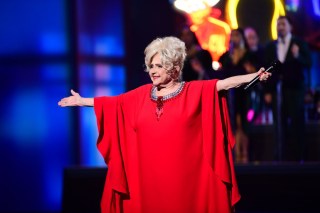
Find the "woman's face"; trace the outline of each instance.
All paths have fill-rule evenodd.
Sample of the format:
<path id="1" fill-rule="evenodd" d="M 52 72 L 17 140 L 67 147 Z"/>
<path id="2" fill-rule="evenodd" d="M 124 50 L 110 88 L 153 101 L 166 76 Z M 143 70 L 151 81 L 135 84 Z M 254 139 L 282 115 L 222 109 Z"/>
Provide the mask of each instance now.
<path id="1" fill-rule="evenodd" d="M 151 64 L 148 66 L 150 67 L 149 71 L 149 75 L 152 81 L 154 86 L 158 86 L 165 85 L 173 81 L 173 79 L 166 69 L 165 69 L 161 63 L 160 56 L 161 55 L 157 54 L 151 59 Z"/>

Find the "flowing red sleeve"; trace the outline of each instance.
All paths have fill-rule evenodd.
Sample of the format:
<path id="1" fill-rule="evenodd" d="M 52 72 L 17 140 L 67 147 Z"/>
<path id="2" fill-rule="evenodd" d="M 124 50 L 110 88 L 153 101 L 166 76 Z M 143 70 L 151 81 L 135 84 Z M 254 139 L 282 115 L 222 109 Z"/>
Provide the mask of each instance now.
<path id="1" fill-rule="evenodd" d="M 136 176 L 133 174 L 136 170 L 136 159 L 132 157 L 132 153 L 136 150 L 129 144 L 134 144 L 136 140 L 135 125 L 136 115 L 138 104 L 149 92 L 151 87 L 149 84 L 115 97 L 98 97 L 94 99 L 94 106 L 99 134 L 97 142 L 97 147 L 104 159 L 108 167 L 108 172 L 101 201 L 101 213 L 118 213 L 123 211 L 124 200 L 128 199 L 132 199 L 131 193 L 135 190 L 134 186 L 129 187 L 131 181 L 135 180 Z"/>
<path id="2" fill-rule="evenodd" d="M 108 173 L 105 184 L 101 204 L 101 209 L 102 213 L 111 212 L 120 212 L 120 208 L 121 196 L 129 196 L 127 180 L 125 172 L 123 159 L 121 151 L 121 142 L 120 138 L 123 137 L 123 132 L 124 127 L 122 122 L 123 120 L 123 115 L 119 109 L 121 104 L 120 101 L 122 96 L 118 96 L 114 97 L 100 97 L 94 99 L 94 106 L 99 134 L 97 145 L 99 151 L 104 158 L 106 163 L 108 166 Z"/>
<path id="3" fill-rule="evenodd" d="M 223 92 L 217 92 L 216 85 L 217 80 L 213 80 L 211 81 L 205 81 L 203 86 L 202 99 L 202 104 L 203 142 L 205 159 L 206 159 L 216 175 L 224 182 L 231 187 L 231 195 L 230 199 L 233 207 L 240 198 L 235 174 L 232 153 L 232 148 L 234 147 L 235 141 L 231 128 L 226 98 Z"/>

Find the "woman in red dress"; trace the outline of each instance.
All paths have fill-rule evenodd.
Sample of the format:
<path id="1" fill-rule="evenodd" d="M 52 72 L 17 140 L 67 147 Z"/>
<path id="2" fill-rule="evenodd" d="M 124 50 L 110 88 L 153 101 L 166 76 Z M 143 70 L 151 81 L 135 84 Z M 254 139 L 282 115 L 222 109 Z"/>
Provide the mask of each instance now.
<path id="1" fill-rule="evenodd" d="M 185 43 L 174 37 L 156 38 L 145 48 L 145 62 L 152 84 L 147 84 L 118 96 L 110 97 L 82 98 L 78 93 L 71 91 L 72 95 L 61 100 L 58 104 L 63 107 L 70 106 L 94 106 L 99 134 L 97 145 L 108 167 L 108 172 L 101 202 L 101 209 L 103 213 L 111 212 L 138 213 L 142 212 L 151 213 L 195 213 L 223 213 L 232 212 L 235 204 L 240 198 L 234 171 L 232 152 L 234 141 L 229 121 L 228 112 L 224 91 L 246 83 L 260 74 L 260 80 L 265 80 L 272 74 L 264 72 L 263 67 L 259 72 L 245 75 L 231 77 L 223 80 L 213 80 L 184 82 L 180 80 L 186 53 Z"/>

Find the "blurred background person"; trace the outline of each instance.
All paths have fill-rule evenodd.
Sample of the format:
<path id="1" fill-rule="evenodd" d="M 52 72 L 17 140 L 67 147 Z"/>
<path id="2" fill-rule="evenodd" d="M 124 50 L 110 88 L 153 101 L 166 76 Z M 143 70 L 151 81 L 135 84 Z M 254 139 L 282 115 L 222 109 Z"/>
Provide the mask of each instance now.
<path id="1" fill-rule="evenodd" d="M 247 27 L 244 29 L 244 33 L 246 41 L 248 45 L 248 49 L 251 54 L 251 61 L 255 67 L 257 69 L 258 69 L 263 65 L 264 59 L 264 49 L 260 42 L 259 36 L 255 28 L 251 27 Z"/>
<path id="2" fill-rule="evenodd" d="M 183 70 L 182 77 L 184 81 L 200 80 L 211 79 L 214 77 L 214 75 L 212 65 L 212 58 L 210 53 L 206 50 L 201 48 L 201 47 L 197 39 L 195 34 L 190 29 L 187 25 L 181 30 L 180 36 L 179 36 L 181 40 L 185 42 L 187 50 L 187 56 L 184 67 L 184 72 Z"/>
<path id="3" fill-rule="evenodd" d="M 242 89 L 236 90 L 231 90 L 229 94 L 230 113 L 233 120 L 233 125 L 235 133 L 236 142 L 235 153 L 235 161 L 239 163 L 244 163 L 248 162 L 248 147 L 249 141 L 247 133 L 248 122 L 247 121 L 247 114 L 249 107 L 249 100 L 248 93 Z M 256 70 L 251 61 L 251 55 L 244 34 L 243 29 L 239 28 L 231 31 L 229 46 L 229 50 L 222 55 L 219 60 L 224 77 L 228 77 L 241 74 L 252 73 Z"/>
<path id="4" fill-rule="evenodd" d="M 251 114 L 250 119 L 252 123 L 257 124 L 272 124 L 273 120 L 271 107 L 270 106 L 270 102 L 268 103 L 265 102 L 263 96 L 263 84 L 258 84 L 249 91 L 250 93 L 250 110 Z M 255 28 L 249 26 L 244 29 L 244 33 L 248 46 L 248 50 L 251 56 L 251 63 L 247 63 L 248 68 L 257 70 L 264 65 L 264 49 L 263 45 L 261 45 L 260 41 L 259 36 Z M 249 66 L 252 65 L 254 66 L 254 68 Z"/>
<path id="5" fill-rule="evenodd" d="M 312 63 L 310 51 L 306 42 L 298 38 L 292 34 L 292 24 L 291 19 L 287 16 L 280 16 L 277 21 L 277 27 L 278 39 L 270 42 L 266 47 L 265 57 L 268 64 L 275 60 L 278 60 L 283 64 L 278 72 L 274 72 L 270 84 L 266 85 L 266 94 L 265 98 L 267 102 L 272 102 L 273 114 L 276 124 L 277 138 L 278 148 L 277 146 L 276 156 L 278 160 L 301 161 L 304 159 L 304 147 L 303 140 L 305 124 L 304 115 L 305 75 L 305 71 L 310 69 Z"/>

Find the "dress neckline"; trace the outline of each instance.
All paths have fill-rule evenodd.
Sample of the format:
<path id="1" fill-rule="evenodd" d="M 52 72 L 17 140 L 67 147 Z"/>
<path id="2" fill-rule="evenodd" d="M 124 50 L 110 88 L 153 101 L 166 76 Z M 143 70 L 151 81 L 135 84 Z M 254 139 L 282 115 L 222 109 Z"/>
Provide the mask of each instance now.
<path id="1" fill-rule="evenodd" d="M 175 91 L 164 96 L 158 96 L 156 94 L 156 89 L 158 89 L 154 86 L 153 85 L 151 91 L 150 96 L 151 100 L 155 101 L 159 100 L 159 97 L 161 97 L 162 102 L 163 101 L 167 101 L 176 97 L 182 92 L 185 86 L 185 81 L 182 81 L 180 84 L 179 88 Z"/>

